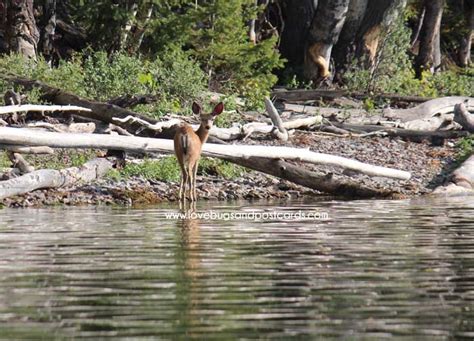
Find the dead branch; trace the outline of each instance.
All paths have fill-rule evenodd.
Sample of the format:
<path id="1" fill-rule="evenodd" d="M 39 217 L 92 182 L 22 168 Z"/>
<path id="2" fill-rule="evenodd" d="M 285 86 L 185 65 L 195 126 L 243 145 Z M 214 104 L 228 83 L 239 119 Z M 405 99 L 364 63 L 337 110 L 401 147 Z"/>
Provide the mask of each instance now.
<path id="1" fill-rule="evenodd" d="M 265 104 L 266 110 L 273 124 L 276 129 L 273 129 L 272 132 L 273 135 L 280 140 L 285 141 L 287 141 L 289 137 L 288 133 L 284 126 L 283 127 L 283 122 L 277 110 L 270 99 L 266 96 L 264 100 Z"/>
<path id="2" fill-rule="evenodd" d="M 454 121 L 461 125 L 465 130 L 471 133 L 474 133 L 474 115 L 470 114 L 466 106 L 466 102 L 462 102 L 464 103 L 459 103 L 455 105 L 454 110 Z"/>
<path id="3" fill-rule="evenodd" d="M 20 174 L 24 174 L 32 172 L 36 169 L 32 166 L 23 158 L 21 154 L 10 151 L 7 151 L 7 155 L 10 160 L 12 163 L 14 168 L 17 168 L 20 172 Z"/>

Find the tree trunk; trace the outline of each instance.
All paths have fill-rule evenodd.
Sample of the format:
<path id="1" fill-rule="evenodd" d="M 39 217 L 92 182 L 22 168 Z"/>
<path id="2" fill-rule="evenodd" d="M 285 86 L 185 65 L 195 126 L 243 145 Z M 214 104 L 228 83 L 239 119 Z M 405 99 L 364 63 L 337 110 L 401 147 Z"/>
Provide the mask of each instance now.
<path id="1" fill-rule="evenodd" d="M 436 66 L 434 57 L 437 55 L 436 46 L 437 48 L 437 38 L 439 35 L 441 22 L 445 0 L 425 0 L 424 5 L 426 10 L 422 28 L 420 34 L 420 41 L 419 52 L 415 62 L 415 71 L 417 79 L 421 79 L 423 71 L 431 70 L 433 72 Z"/>
<path id="2" fill-rule="evenodd" d="M 43 13 L 41 25 L 42 29 L 41 37 L 40 42 L 40 49 L 46 61 L 50 64 L 53 62 L 54 54 L 54 41 L 56 29 L 56 0 L 44 0 Z"/>
<path id="3" fill-rule="evenodd" d="M 285 0 L 280 2 L 282 16 L 281 20 L 284 22 L 280 23 L 281 28 L 280 51 L 283 57 L 288 60 L 288 64 L 295 69 L 300 68 L 304 62 L 305 48 L 308 32 L 310 28 L 316 7 L 318 1 L 312 0 Z"/>
<path id="4" fill-rule="evenodd" d="M 406 5 L 406 0 L 369 0 L 367 6 L 365 13 L 355 39 L 356 48 L 355 57 L 361 60 L 364 60 L 367 67 L 372 67 L 376 61 L 376 57 L 380 42 L 381 37 L 386 31 L 388 27 L 394 23 Z"/>
<path id="5" fill-rule="evenodd" d="M 10 52 L 18 53 L 28 58 L 37 59 L 37 47 L 39 39 L 39 34 L 34 17 L 33 0 L 8 0 L 3 3 L 6 8 L 5 39 Z"/>
<path id="6" fill-rule="evenodd" d="M 367 9 L 369 0 L 351 0 L 349 6 L 346 20 L 339 38 L 334 50 L 334 58 L 337 69 L 344 68 L 349 61 L 350 63 L 351 56 L 354 56 L 355 50 L 355 39 Z"/>
<path id="7" fill-rule="evenodd" d="M 465 19 L 467 27 L 467 31 L 461 43 L 459 54 L 459 58 L 460 66 L 467 67 L 471 62 L 471 55 L 472 41 L 474 38 L 474 0 L 464 0 L 464 9 Z"/>
<path id="8" fill-rule="evenodd" d="M 323 79 L 328 78 L 330 74 L 329 69 L 331 54 L 333 46 L 338 40 L 341 31 L 345 21 L 349 5 L 349 0 L 320 0 L 309 31 L 305 57 L 305 74 L 306 78 L 317 82 Z"/>

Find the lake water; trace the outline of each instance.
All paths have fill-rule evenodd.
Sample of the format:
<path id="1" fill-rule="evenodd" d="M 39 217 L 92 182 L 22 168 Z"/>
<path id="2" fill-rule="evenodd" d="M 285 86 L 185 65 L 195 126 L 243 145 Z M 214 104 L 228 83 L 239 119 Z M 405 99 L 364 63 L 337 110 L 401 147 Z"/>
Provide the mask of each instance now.
<path id="1" fill-rule="evenodd" d="M 214 219 L 166 219 L 166 214 L 178 212 L 174 205 L 141 209 L 115 208 L 0 209 L 0 339 L 65 338 L 184 339 L 312 338 L 377 339 L 388 337 L 407 339 L 431 339 L 474 338 L 474 203 L 471 197 L 454 199 L 387 201 L 319 201 L 311 200 L 280 202 L 201 202 L 197 212 L 212 212 Z M 228 220 L 229 213 L 267 214 L 265 221 Z M 321 220 L 303 219 L 301 215 L 315 213 L 328 218 Z M 280 212 L 286 220 L 272 219 L 271 212 Z M 289 219 L 289 213 L 296 213 L 296 220 Z"/>

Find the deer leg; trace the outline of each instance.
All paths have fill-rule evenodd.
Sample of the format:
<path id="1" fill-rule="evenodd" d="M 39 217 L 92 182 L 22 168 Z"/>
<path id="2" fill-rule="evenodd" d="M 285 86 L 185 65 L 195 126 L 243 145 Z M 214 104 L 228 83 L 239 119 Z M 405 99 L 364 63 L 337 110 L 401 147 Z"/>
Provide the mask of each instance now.
<path id="1" fill-rule="evenodd" d="M 186 200 L 186 189 L 188 182 L 188 172 L 186 168 L 187 167 L 183 167 L 182 176 L 182 190 L 180 198 L 184 203 Z"/>
<path id="2" fill-rule="evenodd" d="M 189 165 L 188 170 L 187 168 L 188 176 L 188 186 L 190 201 L 192 202 L 194 201 L 193 190 L 193 181 L 194 183 L 193 174 L 194 176 L 193 170 L 193 166 Z"/>
<path id="3" fill-rule="evenodd" d="M 196 185 L 196 180 L 198 167 L 198 163 L 197 161 L 193 168 L 193 189 L 194 201 L 197 201 L 197 197 L 196 190 L 197 192 Z"/>
<path id="4" fill-rule="evenodd" d="M 179 200 L 182 201 L 183 197 L 183 193 L 184 187 L 185 175 L 183 167 L 181 170 L 181 175 L 179 191 Z"/>

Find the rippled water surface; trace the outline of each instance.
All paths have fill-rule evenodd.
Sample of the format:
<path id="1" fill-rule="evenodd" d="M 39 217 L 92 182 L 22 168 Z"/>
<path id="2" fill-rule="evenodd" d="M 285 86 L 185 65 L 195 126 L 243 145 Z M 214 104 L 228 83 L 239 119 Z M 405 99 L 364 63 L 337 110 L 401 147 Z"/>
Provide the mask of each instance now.
<path id="1" fill-rule="evenodd" d="M 0 209 L 0 339 L 37 338 L 132 338 L 167 339 L 304 338 L 378 339 L 393 336 L 405 339 L 446 339 L 456 337 L 474 338 L 474 203 L 469 198 L 431 201 L 267 202 L 202 203 L 198 211 L 227 213 L 248 211 L 269 212 L 326 212 L 330 218 L 324 221 L 306 220 L 235 221 L 208 219 L 165 219 L 165 213 L 178 212 L 173 205 L 145 209 L 97 208 Z"/>

